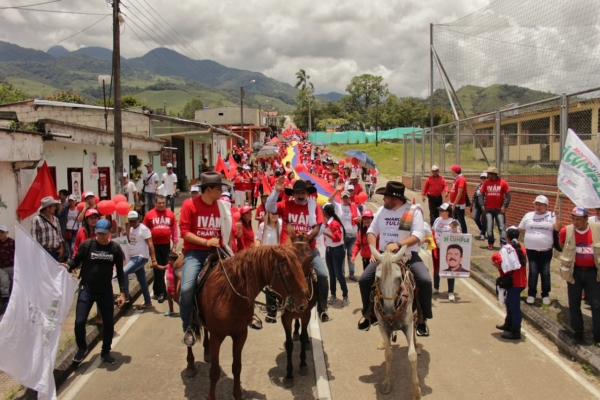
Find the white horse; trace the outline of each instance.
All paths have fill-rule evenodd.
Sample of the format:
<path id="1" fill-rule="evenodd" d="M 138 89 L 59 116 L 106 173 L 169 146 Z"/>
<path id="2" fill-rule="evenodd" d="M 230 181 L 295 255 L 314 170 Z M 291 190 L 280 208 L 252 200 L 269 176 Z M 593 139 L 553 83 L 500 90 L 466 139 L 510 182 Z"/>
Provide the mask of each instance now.
<path id="1" fill-rule="evenodd" d="M 417 357 L 420 352 L 416 343 L 416 332 L 414 323 L 413 306 L 415 283 L 413 275 L 402 259 L 407 246 L 403 246 L 396 254 L 388 251 L 382 254 L 371 246 L 371 251 L 379 263 L 376 273 L 374 302 L 378 324 L 383 340 L 383 346 L 385 350 L 386 370 L 386 376 L 381 385 L 380 391 L 385 394 L 391 393 L 391 367 L 393 355 L 391 348 L 391 338 L 395 331 L 400 330 L 404 332 L 408 343 L 408 356 L 412 369 L 412 384 L 411 399 L 416 400 L 421 399 L 421 393 L 417 371 Z"/>

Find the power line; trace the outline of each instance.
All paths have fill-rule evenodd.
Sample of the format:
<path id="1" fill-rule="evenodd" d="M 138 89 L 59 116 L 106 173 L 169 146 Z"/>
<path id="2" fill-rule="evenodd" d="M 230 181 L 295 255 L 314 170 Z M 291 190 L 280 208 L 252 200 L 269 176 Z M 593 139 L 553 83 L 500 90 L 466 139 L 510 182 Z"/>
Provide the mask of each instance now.
<path id="1" fill-rule="evenodd" d="M 23 9 L 19 9 L 19 11 L 33 11 L 37 12 L 58 13 L 70 14 L 85 15 L 109 15 L 111 14 L 101 13 L 95 13 L 77 12 L 73 11 L 55 10 L 32 9 L 30 8 L 21 8 Z"/>
<path id="2" fill-rule="evenodd" d="M 18 9 L 30 7 L 47 4 L 58 2 L 62 1 L 60 0 L 54 0 L 50 1 L 27 5 L 20 6 L 16 6 L 0 7 L 0 9 Z"/>

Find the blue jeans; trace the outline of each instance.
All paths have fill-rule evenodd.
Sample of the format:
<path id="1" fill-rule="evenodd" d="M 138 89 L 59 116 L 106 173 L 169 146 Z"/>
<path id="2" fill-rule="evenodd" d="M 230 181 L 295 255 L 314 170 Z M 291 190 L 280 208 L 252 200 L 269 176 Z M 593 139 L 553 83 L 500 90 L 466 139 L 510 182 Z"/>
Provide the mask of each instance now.
<path id="1" fill-rule="evenodd" d="M 86 325 L 89 314 L 94 302 L 96 302 L 103 321 L 103 333 L 102 354 L 110 353 L 114 330 L 114 300 L 112 291 L 107 293 L 97 294 L 90 293 L 87 289 L 81 289 L 79 292 L 76 307 L 76 311 L 74 331 L 77 345 L 79 349 L 87 349 L 86 334 Z"/>
<path id="2" fill-rule="evenodd" d="M 541 251 L 531 250 L 527 249 L 527 258 L 529 263 L 528 292 L 528 296 L 535 297 L 537 289 L 538 275 L 541 275 L 541 291 L 542 297 L 548 297 L 549 293 L 551 290 L 551 282 L 550 265 L 553 254 L 553 250 Z"/>
<path id="3" fill-rule="evenodd" d="M 140 256 L 136 256 L 131 258 L 129 262 L 125 265 L 124 270 L 125 279 L 124 280 L 124 293 L 126 298 L 130 298 L 129 287 L 129 274 L 135 273 L 137 279 L 140 285 L 143 295 L 145 304 L 151 303 L 151 299 L 148 284 L 146 279 L 145 270 L 144 268 L 149 259 Z"/>
<path id="4" fill-rule="evenodd" d="M 152 193 L 144 192 L 145 206 L 144 205 L 145 213 L 146 213 L 154 207 L 155 197 L 154 193 Z"/>
<path id="5" fill-rule="evenodd" d="M 340 284 L 342 291 L 342 297 L 348 297 L 348 290 L 344 274 L 342 270 L 344 263 L 344 256 L 345 252 L 343 244 L 336 247 L 327 247 L 326 252 L 326 261 L 329 272 L 329 287 L 331 296 L 336 296 L 336 279 Z"/>
<path id="6" fill-rule="evenodd" d="M 520 295 L 524 288 L 525 287 L 511 287 L 507 289 L 506 303 L 507 313 L 507 321 L 511 323 L 513 331 L 520 330 L 521 326 L 522 318 L 522 314 L 520 306 Z"/>
<path id="7" fill-rule="evenodd" d="M 191 315 L 194 304 L 194 298 L 196 290 L 197 279 L 198 275 L 203 267 L 206 260 L 210 253 L 209 251 L 195 250 L 189 250 L 185 252 L 182 270 L 181 289 L 179 302 L 180 310 L 180 315 L 182 322 L 183 331 L 186 331 L 190 324 Z"/>
<path id="8" fill-rule="evenodd" d="M 317 282 L 319 289 L 319 298 L 317 304 L 317 309 L 319 314 L 327 310 L 328 277 L 328 271 L 317 249 L 312 250 L 313 258 L 313 266 L 315 270 L 317 277 Z"/>
<path id="9" fill-rule="evenodd" d="M 592 315 L 592 326 L 594 339 L 600 338 L 600 282 L 597 281 L 597 267 L 591 267 L 585 268 L 575 266 L 573 274 L 574 284 L 567 283 L 568 289 L 568 298 L 570 318 L 570 325 L 574 332 L 579 333 L 584 331 L 584 323 L 581 310 L 582 291 L 585 291 L 586 299 L 590 304 Z"/>
<path id="10" fill-rule="evenodd" d="M 166 204 L 168 208 L 170 206 L 171 211 L 174 212 L 174 199 L 175 199 L 174 195 L 167 195 L 166 198 Z"/>
<path id="11" fill-rule="evenodd" d="M 486 219 L 488 240 L 488 244 L 493 245 L 495 240 L 493 231 L 494 225 L 494 219 L 498 227 L 500 238 L 500 243 L 502 246 L 506 244 L 505 235 L 505 214 L 501 213 L 500 209 L 486 209 Z"/>
<path id="12" fill-rule="evenodd" d="M 487 219 L 484 212 L 482 212 L 481 207 L 475 205 L 474 210 L 474 219 L 480 231 L 480 236 L 484 236 L 487 232 Z"/>
<path id="13" fill-rule="evenodd" d="M 352 251 L 357 238 L 357 236 L 351 237 L 346 236 L 344 240 L 345 251 L 346 259 L 348 264 L 349 272 L 350 276 L 353 276 L 355 273 L 355 267 L 354 262 L 353 264 L 351 260 L 352 256 Z M 342 276 L 345 276 L 345 272 L 344 263 L 342 265 Z"/>

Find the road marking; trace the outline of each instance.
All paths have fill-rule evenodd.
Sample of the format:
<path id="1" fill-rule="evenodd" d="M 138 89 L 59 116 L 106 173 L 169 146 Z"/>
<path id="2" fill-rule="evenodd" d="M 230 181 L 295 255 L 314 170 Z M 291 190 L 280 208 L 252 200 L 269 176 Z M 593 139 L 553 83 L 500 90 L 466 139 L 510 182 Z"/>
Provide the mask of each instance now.
<path id="1" fill-rule="evenodd" d="M 572 378 L 581 385 L 596 398 L 600 398 L 600 391 L 568 366 L 557 356 L 542 343 L 534 337 L 533 333 L 523 329 L 521 331 L 527 335 L 527 340 L 534 345 L 552 361 Z M 498 314 L 503 317 L 505 317 L 505 313 L 494 303 L 473 285 L 467 280 L 463 279 L 462 282 L 491 308 Z"/>
<path id="2" fill-rule="evenodd" d="M 313 307 L 310 323 L 310 329 L 312 344 L 313 361 L 315 366 L 316 384 L 316 391 L 317 399 L 322 400 L 327 400 L 332 398 L 326 364 L 324 355 L 324 351 L 317 311 L 317 307 Z"/>
<path id="3" fill-rule="evenodd" d="M 84 373 L 78 377 L 68 390 L 60 396 L 61 400 L 73 400 L 88 382 L 102 362 L 99 354 L 92 364 L 90 364 Z M 122 339 L 137 320 L 142 313 L 140 312 L 135 312 L 129 316 L 125 324 L 119 331 L 117 337 L 113 339 L 112 348 L 114 350 Z M 101 343 L 97 344 L 101 346 Z"/>

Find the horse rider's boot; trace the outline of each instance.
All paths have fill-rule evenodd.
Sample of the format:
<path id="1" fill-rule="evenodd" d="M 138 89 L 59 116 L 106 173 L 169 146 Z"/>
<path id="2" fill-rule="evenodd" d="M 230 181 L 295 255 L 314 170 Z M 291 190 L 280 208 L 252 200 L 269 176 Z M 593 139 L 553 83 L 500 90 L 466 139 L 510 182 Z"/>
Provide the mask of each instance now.
<path id="1" fill-rule="evenodd" d="M 328 284 L 328 280 L 326 276 L 317 276 L 318 292 L 319 313 L 326 312 L 328 307 L 327 304 Z"/>
<path id="2" fill-rule="evenodd" d="M 501 337 L 505 339 L 513 340 L 517 340 L 521 339 L 521 336 L 520 329 L 512 329 L 509 331 L 507 331 L 502 334 Z"/>
<path id="3" fill-rule="evenodd" d="M 506 317 L 503 325 L 496 325 L 496 328 L 500 330 L 507 331 L 511 331 L 512 327 L 512 325 L 511 321 L 508 320 Z"/>

